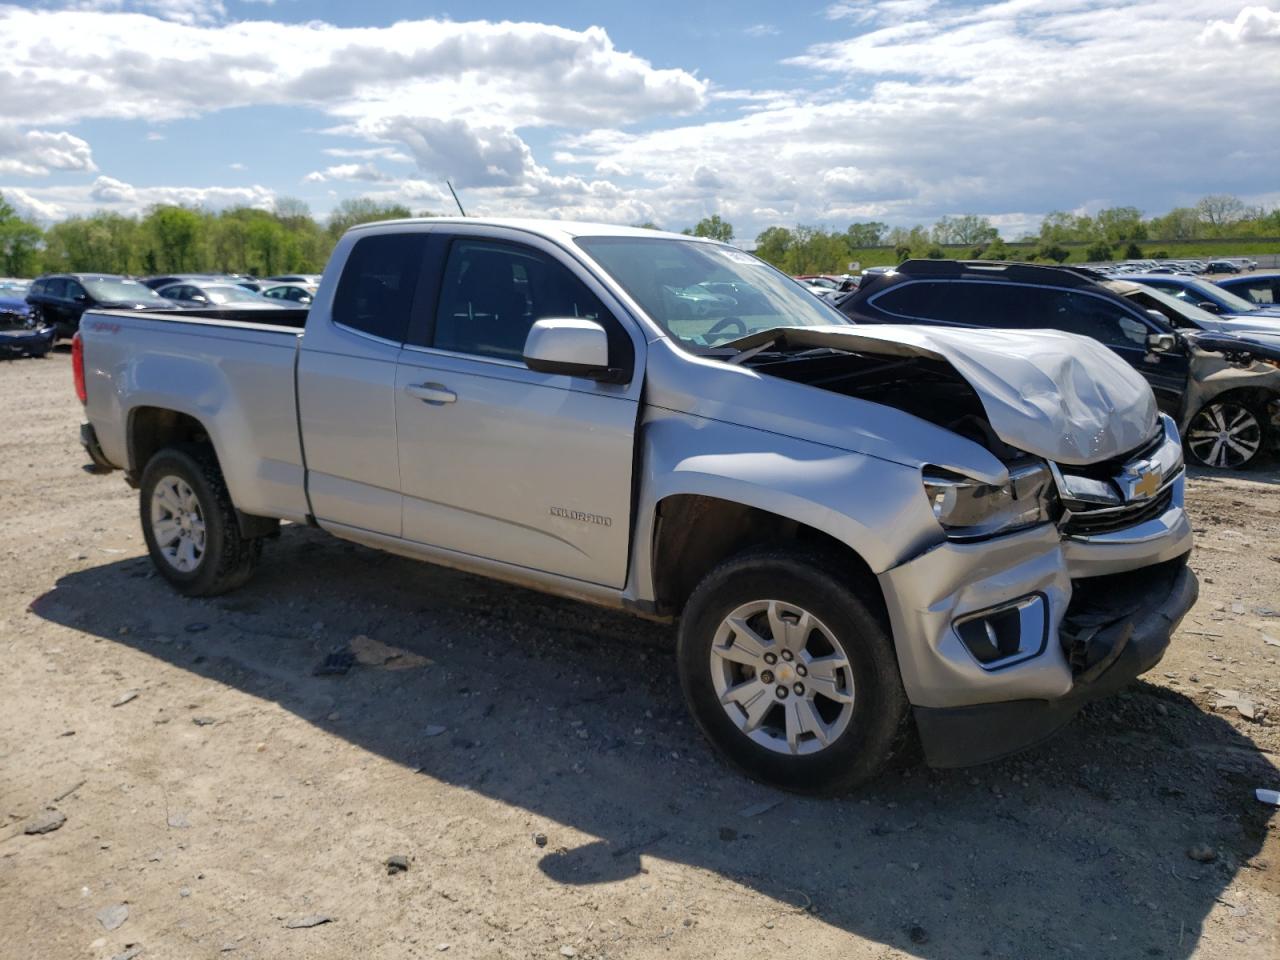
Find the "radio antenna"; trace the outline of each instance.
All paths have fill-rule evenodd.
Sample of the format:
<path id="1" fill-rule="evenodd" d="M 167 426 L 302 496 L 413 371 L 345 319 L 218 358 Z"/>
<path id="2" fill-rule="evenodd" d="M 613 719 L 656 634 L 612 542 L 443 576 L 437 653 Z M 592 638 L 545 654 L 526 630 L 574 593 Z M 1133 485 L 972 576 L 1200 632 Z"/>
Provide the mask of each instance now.
<path id="1" fill-rule="evenodd" d="M 446 178 L 446 183 L 457 205 L 461 215 L 465 218 L 467 216 L 457 195 L 450 181 Z"/>

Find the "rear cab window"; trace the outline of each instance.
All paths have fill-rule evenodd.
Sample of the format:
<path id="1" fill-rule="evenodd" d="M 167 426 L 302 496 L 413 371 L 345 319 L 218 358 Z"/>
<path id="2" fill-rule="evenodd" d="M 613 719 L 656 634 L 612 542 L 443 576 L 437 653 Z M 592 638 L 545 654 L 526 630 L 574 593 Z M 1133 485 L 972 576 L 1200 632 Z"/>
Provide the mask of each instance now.
<path id="1" fill-rule="evenodd" d="M 331 315 L 334 323 L 377 338 L 397 343 L 405 340 L 427 248 L 428 236 L 424 231 L 373 235 L 361 238 L 354 244 L 348 257 L 336 291 Z"/>

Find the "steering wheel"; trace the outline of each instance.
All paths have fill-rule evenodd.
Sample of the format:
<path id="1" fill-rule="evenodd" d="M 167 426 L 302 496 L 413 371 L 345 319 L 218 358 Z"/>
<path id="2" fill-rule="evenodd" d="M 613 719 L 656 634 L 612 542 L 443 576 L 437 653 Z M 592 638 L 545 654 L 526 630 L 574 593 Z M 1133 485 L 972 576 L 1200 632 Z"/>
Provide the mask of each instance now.
<path id="1" fill-rule="evenodd" d="M 748 332 L 747 326 L 739 317 L 728 316 L 721 319 L 705 332 L 704 337 L 707 338 L 723 335 L 727 327 L 736 327 L 735 336 L 745 336 Z"/>

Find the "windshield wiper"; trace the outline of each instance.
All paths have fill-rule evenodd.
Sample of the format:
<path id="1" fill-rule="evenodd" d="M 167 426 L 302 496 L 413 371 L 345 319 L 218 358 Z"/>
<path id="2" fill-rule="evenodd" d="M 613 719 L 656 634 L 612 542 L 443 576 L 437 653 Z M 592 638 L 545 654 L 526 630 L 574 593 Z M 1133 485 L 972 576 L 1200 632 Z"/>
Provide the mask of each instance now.
<path id="1" fill-rule="evenodd" d="M 727 362 L 733 365 L 740 365 L 751 359 L 759 354 L 769 350 L 778 342 L 776 337 L 763 343 L 753 347 L 742 350 L 727 359 Z"/>

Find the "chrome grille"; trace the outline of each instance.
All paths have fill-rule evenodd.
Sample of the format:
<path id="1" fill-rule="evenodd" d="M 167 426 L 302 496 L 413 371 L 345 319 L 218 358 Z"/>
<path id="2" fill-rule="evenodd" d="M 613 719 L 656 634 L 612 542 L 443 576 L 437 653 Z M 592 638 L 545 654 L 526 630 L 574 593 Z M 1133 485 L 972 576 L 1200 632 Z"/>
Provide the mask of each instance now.
<path id="1" fill-rule="evenodd" d="M 1170 482 L 1154 496 L 1146 500 L 1131 502 L 1121 507 L 1071 513 L 1062 525 L 1062 532 L 1068 536 L 1090 536 L 1109 533 L 1129 528 L 1158 517 L 1168 510 L 1172 502 L 1174 489 Z"/>

